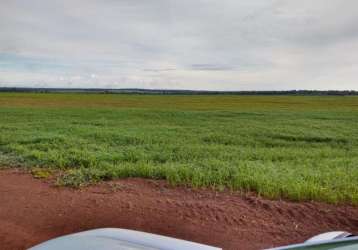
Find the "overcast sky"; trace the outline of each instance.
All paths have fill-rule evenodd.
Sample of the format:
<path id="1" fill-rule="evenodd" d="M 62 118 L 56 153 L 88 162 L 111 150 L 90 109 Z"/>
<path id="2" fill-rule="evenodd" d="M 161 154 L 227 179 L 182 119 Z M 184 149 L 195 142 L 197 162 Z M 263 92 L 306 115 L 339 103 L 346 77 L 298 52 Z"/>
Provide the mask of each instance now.
<path id="1" fill-rule="evenodd" d="M 0 86 L 55 87 L 143 88 L 188 89 L 229 90 L 344 89 L 358 89 L 358 1 L 354 0 L 213 0 L 31 0 L 0 0 Z"/>

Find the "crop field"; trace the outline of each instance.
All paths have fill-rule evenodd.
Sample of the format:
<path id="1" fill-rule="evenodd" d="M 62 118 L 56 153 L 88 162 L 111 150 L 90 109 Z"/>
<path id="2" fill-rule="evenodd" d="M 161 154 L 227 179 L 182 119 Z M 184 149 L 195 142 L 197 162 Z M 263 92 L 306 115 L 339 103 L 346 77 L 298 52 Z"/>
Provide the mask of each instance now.
<path id="1" fill-rule="evenodd" d="M 60 185 L 79 186 L 117 178 L 134 177 L 165 179 L 174 184 L 253 192 L 268 198 L 281 198 L 300 201 L 305 200 L 358 204 L 358 97 L 308 96 L 294 96 L 164 95 L 80 94 L 0 93 L 0 167 L 22 167 L 30 170 L 37 177 L 53 174 Z"/>

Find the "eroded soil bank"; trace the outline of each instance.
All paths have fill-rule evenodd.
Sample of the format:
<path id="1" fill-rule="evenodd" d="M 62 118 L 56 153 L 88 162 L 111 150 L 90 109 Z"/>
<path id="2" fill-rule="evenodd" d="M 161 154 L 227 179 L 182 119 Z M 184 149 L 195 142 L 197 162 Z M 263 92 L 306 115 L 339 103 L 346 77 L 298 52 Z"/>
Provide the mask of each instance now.
<path id="1" fill-rule="evenodd" d="M 300 242 L 318 233 L 333 230 L 345 230 L 358 234 L 358 207 L 346 206 L 337 206 L 314 202 L 305 202 L 299 203 L 283 201 L 272 201 L 259 198 L 253 195 L 243 195 L 224 192 L 219 193 L 208 190 L 194 190 L 182 187 L 172 188 L 163 181 L 157 181 L 138 179 L 130 179 L 108 182 L 98 185 L 78 190 L 54 187 L 50 181 L 37 180 L 30 175 L 17 170 L 1 170 L 0 175 L 0 245 L 3 250 L 25 249 L 36 244 L 57 236 L 89 229 L 104 227 L 116 227 L 139 230 L 208 244 L 221 247 L 225 249 L 257 249 Z"/>

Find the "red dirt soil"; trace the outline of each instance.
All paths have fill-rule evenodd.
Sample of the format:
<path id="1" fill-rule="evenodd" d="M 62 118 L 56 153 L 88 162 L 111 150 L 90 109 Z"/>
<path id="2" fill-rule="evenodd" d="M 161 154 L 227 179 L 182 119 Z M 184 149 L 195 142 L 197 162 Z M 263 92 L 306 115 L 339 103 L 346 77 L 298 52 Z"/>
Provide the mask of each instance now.
<path id="1" fill-rule="evenodd" d="M 164 181 L 157 181 L 138 179 L 128 179 L 103 183 L 98 185 L 77 190 L 61 187 L 56 187 L 49 181 L 37 180 L 30 175 L 17 170 L 1 170 L 0 175 L 0 249 L 5 250 L 25 249 L 46 240 L 62 235 L 90 229 L 105 227 L 116 227 L 144 231 L 212 245 L 228 249 L 258 249 L 300 242 L 316 234 L 332 230 L 345 230 L 358 234 L 358 207 L 346 206 L 337 206 L 314 202 L 303 202 L 299 203 L 283 201 L 273 201 L 260 198 L 254 195 L 225 192 L 216 192 L 209 190 L 197 190 L 181 187 L 172 188 Z"/>

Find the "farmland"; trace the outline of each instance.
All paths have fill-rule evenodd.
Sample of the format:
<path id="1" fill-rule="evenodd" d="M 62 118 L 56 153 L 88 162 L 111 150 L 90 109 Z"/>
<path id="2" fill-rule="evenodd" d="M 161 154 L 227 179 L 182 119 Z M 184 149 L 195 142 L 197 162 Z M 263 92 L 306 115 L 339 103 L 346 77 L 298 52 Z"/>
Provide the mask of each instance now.
<path id="1" fill-rule="evenodd" d="M 77 94 L 0 93 L 0 167 L 22 167 L 31 171 L 36 175 L 55 174 L 58 185 L 81 186 L 106 180 L 128 177 L 139 177 L 155 179 L 164 179 L 175 185 L 186 185 L 194 187 L 210 187 L 220 190 L 224 189 L 254 192 L 267 198 L 282 198 L 296 201 L 311 200 L 333 203 L 345 203 L 358 204 L 358 97 L 310 96 L 293 96 L 165 95 Z"/>

